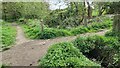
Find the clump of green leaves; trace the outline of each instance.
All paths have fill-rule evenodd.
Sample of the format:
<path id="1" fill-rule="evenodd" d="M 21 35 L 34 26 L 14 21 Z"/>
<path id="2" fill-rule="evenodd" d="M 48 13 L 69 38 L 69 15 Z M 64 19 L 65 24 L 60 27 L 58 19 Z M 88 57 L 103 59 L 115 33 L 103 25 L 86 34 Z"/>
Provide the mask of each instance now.
<path id="1" fill-rule="evenodd" d="M 91 32 L 93 30 L 94 31 L 98 31 L 100 29 L 110 28 L 112 26 L 112 22 L 111 19 L 106 19 L 108 20 L 104 20 L 103 22 L 97 22 L 99 23 L 95 22 L 93 23 L 89 25 L 88 24 L 88 28 Z"/>
<path id="2" fill-rule="evenodd" d="M 48 27 L 44 26 L 44 30 L 42 32 L 41 29 L 40 23 L 37 19 L 36 21 L 34 20 L 29 20 L 27 24 L 28 25 L 23 25 L 23 27 L 27 37 L 34 39 L 48 39 L 62 36 L 68 36 L 72 35 L 70 32 L 64 29 L 50 28 L 46 28 Z"/>
<path id="3" fill-rule="evenodd" d="M 14 27 L 7 25 L 9 26 L 6 25 L 5 27 L 5 24 L 3 24 L 2 29 L 2 38 L 1 36 L 2 40 L 2 48 L 5 49 L 9 47 L 9 46 L 15 42 L 16 33 L 16 29 Z"/>
<path id="4" fill-rule="evenodd" d="M 74 47 L 72 43 L 64 42 L 65 43 L 60 43 L 52 45 L 49 49 L 47 53 L 44 57 L 40 62 L 40 66 L 47 67 L 57 67 L 61 66 L 70 67 L 77 67 L 84 66 L 82 67 L 87 66 L 91 66 L 89 67 L 96 66 L 100 66 L 100 65 L 93 62 L 88 59 L 80 52 L 79 51 L 76 47 Z"/>
<path id="5" fill-rule="evenodd" d="M 70 29 L 66 30 L 68 29 L 62 29 L 52 28 L 46 27 L 44 24 L 44 29 L 45 30 L 41 31 L 40 21 L 38 20 L 28 20 L 26 24 L 23 25 L 24 27 L 25 32 L 27 37 L 34 39 L 47 39 L 63 36 L 68 36 L 80 34 L 84 33 L 91 32 L 99 31 L 101 29 L 110 28 L 112 26 L 112 22 L 111 19 L 106 19 L 108 20 L 104 20 L 104 22 L 94 23 L 92 23 L 87 26 L 82 26 L 84 25 L 74 28 Z"/>
<path id="6" fill-rule="evenodd" d="M 111 30 L 109 31 L 104 35 L 107 37 L 115 37 L 119 39 L 120 41 L 120 33 L 115 32 Z"/>
<path id="7" fill-rule="evenodd" d="M 115 61 L 114 61 L 115 55 L 119 53 L 120 49 L 120 42 L 118 41 L 119 40 L 113 37 L 109 37 L 99 36 L 92 36 L 90 37 L 79 37 L 72 43 L 76 46 L 74 47 L 77 47 L 80 51 L 81 52 L 89 58 L 91 59 L 95 59 L 102 62 L 101 63 L 104 67 L 104 65 L 109 66 L 114 66 L 114 62 L 117 62 Z"/>
<path id="8" fill-rule="evenodd" d="M 89 32 L 95 32 L 101 30 L 99 29 L 111 28 L 112 24 L 112 20 L 110 19 L 106 19 L 108 20 L 104 20 L 103 22 L 97 22 L 99 23 L 96 22 L 92 23 L 87 26 L 81 26 L 71 29 L 71 33 L 75 35 L 84 33 Z"/>
<path id="9" fill-rule="evenodd" d="M 71 33 L 75 35 L 84 33 L 89 32 L 88 28 L 84 26 L 79 26 L 81 27 L 73 28 L 71 31 Z"/>
<path id="10" fill-rule="evenodd" d="M 66 30 L 62 29 L 49 28 L 46 28 L 46 30 L 45 28 L 43 32 L 40 32 L 39 36 L 38 34 L 38 38 L 43 39 L 48 39 L 62 36 L 70 36 L 72 34 Z"/>

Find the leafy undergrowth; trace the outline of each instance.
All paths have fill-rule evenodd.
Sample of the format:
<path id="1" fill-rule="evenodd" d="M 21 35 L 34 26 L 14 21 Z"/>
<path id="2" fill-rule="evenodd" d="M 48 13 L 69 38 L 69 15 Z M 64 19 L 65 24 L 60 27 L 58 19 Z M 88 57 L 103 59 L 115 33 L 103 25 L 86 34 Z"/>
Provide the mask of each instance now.
<path id="1" fill-rule="evenodd" d="M 71 29 L 71 33 L 75 35 L 84 33 L 89 32 L 96 32 L 102 29 L 105 29 L 113 27 L 112 26 L 112 20 L 110 19 L 106 19 L 108 20 L 104 20 L 103 22 L 94 22 L 90 24 L 86 27 L 87 26 L 80 26 L 76 28 Z"/>
<path id="2" fill-rule="evenodd" d="M 60 43 L 52 45 L 49 49 L 47 53 L 43 58 L 44 59 L 41 59 L 39 64 L 41 68 L 42 67 L 47 67 L 51 68 L 56 67 L 67 67 L 71 68 L 69 67 L 77 68 L 78 67 L 79 68 L 80 66 L 84 68 L 84 67 L 89 66 L 91 68 L 94 66 L 96 66 L 98 68 L 100 67 L 100 65 L 92 61 L 91 61 L 88 59 L 80 52 L 79 51 L 76 47 L 74 47 L 72 43 L 64 42 L 62 43 Z"/>
<path id="3" fill-rule="evenodd" d="M 111 66 L 115 67 L 115 66 L 117 67 L 119 63 L 118 62 L 120 58 L 119 55 L 120 51 L 119 53 L 120 49 L 120 40 L 119 42 L 118 38 L 114 37 L 97 36 L 92 36 L 90 37 L 79 37 L 73 42 L 74 46 L 78 48 L 80 52 L 81 52 L 87 57 L 92 60 L 92 59 L 96 59 L 95 60 L 100 62 L 103 67 L 107 67 Z"/>
<path id="4" fill-rule="evenodd" d="M 62 36 L 68 36 L 73 35 L 71 33 L 66 30 L 62 29 L 48 28 L 44 28 L 44 31 L 40 31 L 40 29 L 36 27 L 30 27 L 26 25 L 22 26 L 24 27 L 24 30 L 26 34 L 26 36 L 32 39 L 48 39 Z"/>
<path id="5" fill-rule="evenodd" d="M 14 27 L 7 25 L 6 21 L 2 26 L 2 38 L 1 36 L 2 40 L 2 48 L 3 50 L 9 48 L 15 41 L 16 33 L 16 29 Z"/>
<path id="6" fill-rule="evenodd" d="M 118 38 L 119 41 L 120 39 L 120 32 L 115 32 L 112 30 L 108 31 L 105 35 L 107 37 L 114 37 Z"/>
<path id="7" fill-rule="evenodd" d="M 97 22 L 99 23 L 96 22 L 92 23 L 87 26 L 84 26 L 82 25 L 78 27 L 70 29 L 71 30 L 66 29 L 62 29 L 52 28 L 46 27 L 44 24 L 44 29 L 45 30 L 41 31 L 40 22 L 36 20 L 29 20 L 25 26 L 25 24 L 23 25 L 24 31 L 27 37 L 33 39 L 48 39 L 58 37 L 64 36 L 68 36 L 80 34 L 90 32 L 94 32 L 98 31 L 102 29 L 110 28 L 112 25 L 112 20 L 111 19 L 107 19 L 102 22 Z"/>
<path id="8" fill-rule="evenodd" d="M 44 26 L 44 30 L 42 32 L 41 29 L 40 22 L 36 21 L 32 20 L 34 21 L 29 20 L 31 21 L 28 21 L 27 25 L 23 25 L 24 31 L 25 32 L 27 37 L 33 39 L 48 39 L 62 36 L 68 36 L 72 35 L 69 31 L 62 29 L 50 28 L 46 28 L 48 27 Z"/>

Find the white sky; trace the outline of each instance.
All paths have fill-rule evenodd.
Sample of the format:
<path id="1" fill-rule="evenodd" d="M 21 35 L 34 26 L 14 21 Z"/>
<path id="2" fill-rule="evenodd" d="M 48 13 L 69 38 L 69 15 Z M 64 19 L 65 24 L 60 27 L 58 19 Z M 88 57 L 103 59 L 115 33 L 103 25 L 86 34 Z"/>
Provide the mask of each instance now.
<path id="1" fill-rule="evenodd" d="M 60 0 L 50 0 L 49 3 L 50 5 L 49 7 L 51 10 L 60 9 L 58 8 L 62 9 L 67 8 L 67 5 L 65 5 L 64 1 Z"/>

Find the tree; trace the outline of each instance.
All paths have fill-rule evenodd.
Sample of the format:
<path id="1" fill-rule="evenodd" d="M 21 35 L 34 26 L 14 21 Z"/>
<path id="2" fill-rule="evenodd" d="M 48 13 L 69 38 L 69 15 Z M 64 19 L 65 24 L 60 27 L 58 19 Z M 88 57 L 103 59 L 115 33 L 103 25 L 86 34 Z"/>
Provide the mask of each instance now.
<path id="1" fill-rule="evenodd" d="M 113 30 L 116 34 L 120 34 L 120 14 L 116 14 L 118 15 L 115 15 L 113 21 L 114 19 L 113 26 Z"/>
<path id="2" fill-rule="evenodd" d="M 114 9 L 111 11 L 113 11 L 115 15 L 113 21 L 114 19 L 113 24 L 113 33 L 114 31 L 116 35 L 117 34 L 119 37 L 120 35 L 120 13 L 119 15 L 120 11 L 119 13 L 120 10 L 119 5 L 120 7 L 120 2 L 112 2 L 114 3 L 110 4 L 110 6 L 114 6 L 115 7 L 111 9 Z M 118 7 L 117 8 L 117 6 L 118 6 Z"/>
<path id="3" fill-rule="evenodd" d="M 38 18 L 43 18 L 47 15 L 49 11 L 48 10 L 48 5 L 45 1 L 44 3 L 42 2 L 3 2 L 2 4 L 3 6 L 2 11 L 3 11 L 2 15 L 4 20 L 9 21 L 14 21 L 18 20 L 18 19 L 23 17 L 24 18 L 35 18 L 40 19 Z"/>
<path id="4" fill-rule="evenodd" d="M 108 13 L 113 14 L 113 13 L 116 14 L 120 14 L 120 1 L 118 2 L 113 2 L 109 4 L 109 8 Z"/>
<path id="5" fill-rule="evenodd" d="M 98 3 L 99 15 L 100 16 L 105 12 L 109 13 L 110 7 L 111 2 L 98 2 L 97 5 Z"/>

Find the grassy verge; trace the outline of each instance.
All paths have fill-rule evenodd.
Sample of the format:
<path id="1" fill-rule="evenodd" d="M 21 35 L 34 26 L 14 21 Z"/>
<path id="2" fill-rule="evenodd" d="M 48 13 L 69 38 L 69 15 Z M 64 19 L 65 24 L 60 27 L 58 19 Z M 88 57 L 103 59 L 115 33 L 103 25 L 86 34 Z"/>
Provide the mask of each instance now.
<path id="1" fill-rule="evenodd" d="M 11 46 L 15 41 L 16 34 L 16 30 L 15 27 L 13 27 L 5 24 L 7 24 L 5 21 L 4 24 L 2 26 L 2 34 L 1 32 L 2 36 L 2 49 L 4 50 L 10 48 L 8 47 L 12 47 Z"/>

